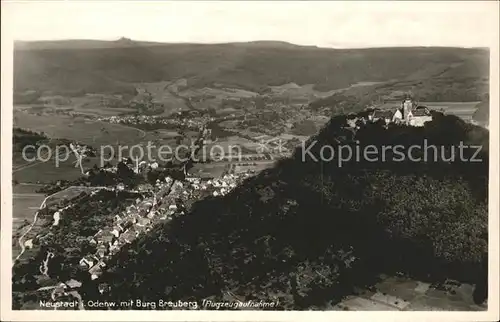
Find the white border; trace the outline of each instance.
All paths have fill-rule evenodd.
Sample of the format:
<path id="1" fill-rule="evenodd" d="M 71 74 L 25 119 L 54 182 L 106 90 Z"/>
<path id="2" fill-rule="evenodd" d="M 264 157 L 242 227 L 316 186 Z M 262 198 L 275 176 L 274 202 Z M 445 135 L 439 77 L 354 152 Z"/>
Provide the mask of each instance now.
<path id="1" fill-rule="evenodd" d="M 499 200 L 497 197 L 499 190 L 499 63 L 499 21 L 498 2 L 492 5 L 491 16 L 485 18 L 491 20 L 491 28 L 496 31 L 490 41 L 490 157 L 489 210 L 489 310 L 484 312 L 348 312 L 294 311 L 280 312 L 246 311 L 241 312 L 227 311 L 116 311 L 11 311 L 11 277 L 12 195 L 11 179 L 12 175 L 12 104 L 13 48 L 12 35 L 9 29 L 7 10 L 2 1 L 2 55 L 1 78 L 2 93 L 1 116 L 1 215 L 1 225 L 2 229 L 1 240 L 1 320 L 26 321 L 54 321 L 58 320 L 71 321 L 105 320 L 136 321 L 144 320 L 153 321 L 176 321 L 185 320 L 208 321 L 295 321 L 304 320 L 319 321 L 332 319 L 354 321 L 376 320 L 385 321 L 405 321 L 409 320 L 424 321 L 493 321 L 499 319 L 499 295 L 498 291 L 499 279 Z M 431 7 L 432 2 L 422 1 L 421 5 Z M 383 4 L 390 5 L 390 1 Z"/>

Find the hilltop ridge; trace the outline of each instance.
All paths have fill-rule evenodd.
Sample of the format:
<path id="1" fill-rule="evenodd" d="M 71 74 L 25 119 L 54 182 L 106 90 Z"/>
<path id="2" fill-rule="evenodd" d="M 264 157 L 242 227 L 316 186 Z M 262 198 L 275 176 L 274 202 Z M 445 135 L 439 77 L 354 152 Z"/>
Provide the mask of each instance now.
<path id="1" fill-rule="evenodd" d="M 242 43 L 210 44 L 167 44 L 135 41 L 131 40 L 118 41 L 68 40 L 17 44 L 14 57 L 14 88 L 17 93 L 31 90 L 62 95 L 71 95 L 89 93 L 127 93 L 134 90 L 134 83 L 141 82 L 150 83 L 185 78 L 190 86 L 198 87 L 211 86 L 215 83 L 259 92 L 269 86 L 286 84 L 293 82 L 299 85 L 312 84 L 316 90 L 325 91 L 347 87 L 358 82 L 374 81 L 383 82 L 407 79 L 422 79 L 451 77 L 455 80 L 469 78 L 482 79 L 487 78 L 489 66 L 488 50 L 480 49 L 420 47 L 416 48 L 389 48 L 335 49 L 293 45 L 285 42 L 265 41 Z M 457 68 L 456 75 L 449 74 Z"/>

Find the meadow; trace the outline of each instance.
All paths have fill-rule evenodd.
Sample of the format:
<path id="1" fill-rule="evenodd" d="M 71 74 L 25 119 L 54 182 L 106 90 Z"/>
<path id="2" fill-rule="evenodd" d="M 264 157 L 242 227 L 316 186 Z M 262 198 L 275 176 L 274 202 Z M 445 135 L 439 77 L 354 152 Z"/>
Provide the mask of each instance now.
<path id="1" fill-rule="evenodd" d="M 88 145 L 95 146 L 113 144 L 127 144 L 132 145 L 144 142 L 146 133 L 142 130 L 122 125 L 89 120 L 79 117 L 72 117 L 60 115 L 37 115 L 25 113 L 14 112 L 14 127 L 17 127 L 39 132 L 44 132 L 48 137 L 55 138 L 62 138 L 77 141 Z"/>
<path id="2" fill-rule="evenodd" d="M 13 221 L 14 219 L 13 231 L 16 231 L 25 219 L 31 221 L 34 215 L 41 203 L 45 197 L 43 193 L 13 193 Z"/>
<path id="3" fill-rule="evenodd" d="M 12 232 L 13 236 L 12 243 L 12 257 L 15 258 L 19 253 L 21 249 L 20 248 L 17 239 L 21 233 L 20 229 L 25 226 L 26 221 L 32 223 L 33 218 L 41 203 L 45 197 L 44 194 L 34 192 L 40 187 L 37 185 L 15 185 L 13 189 L 12 207 L 13 211 L 12 216 L 13 220 L 12 225 Z"/>
<path id="4" fill-rule="evenodd" d="M 235 166 L 234 171 L 235 174 L 248 171 L 255 171 L 255 173 L 258 173 L 266 169 L 268 169 L 274 167 L 275 163 L 274 161 L 255 161 L 253 162 L 248 162 L 252 164 L 250 165 L 244 165 L 245 163 L 244 162 L 240 163 Z"/>
<path id="5" fill-rule="evenodd" d="M 186 104 L 183 98 L 178 97 L 172 90 L 171 86 L 173 82 L 167 81 L 160 81 L 162 82 L 142 83 L 138 83 L 134 85 L 138 91 L 142 92 L 146 91 L 151 94 L 152 100 L 157 103 L 163 104 L 164 108 L 164 112 L 160 115 L 166 116 L 177 112 L 191 110 Z"/>
<path id="6" fill-rule="evenodd" d="M 45 162 L 35 162 L 24 166 L 20 169 L 15 170 L 13 173 L 13 180 L 23 183 L 47 183 L 59 180 L 75 180 L 82 176 L 80 167 L 75 167 L 75 158 L 72 154 L 67 161 L 61 161 L 57 167 L 55 157 Z M 95 165 L 100 166 L 100 160 L 98 157 L 83 159 L 83 167 L 85 171 L 90 169 Z"/>
<path id="7" fill-rule="evenodd" d="M 477 109 L 477 107 L 480 102 L 421 102 L 421 104 L 427 106 L 432 109 L 439 110 L 443 110 L 445 114 L 455 115 L 465 120 L 471 120 L 473 115 Z"/>
<path id="8" fill-rule="evenodd" d="M 203 148 L 199 153 L 200 153 L 199 157 L 202 158 L 201 153 L 205 152 L 208 158 L 212 152 L 213 155 L 217 154 L 226 155 L 230 155 L 231 151 L 236 154 L 241 151 L 242 154 L 249 153 L 254 153 L 258 146 L 257 144 L 245 138 L 237 136 L 232 136 L 228 137 L 222 138 L 211 143 L 205 144 Z"/>

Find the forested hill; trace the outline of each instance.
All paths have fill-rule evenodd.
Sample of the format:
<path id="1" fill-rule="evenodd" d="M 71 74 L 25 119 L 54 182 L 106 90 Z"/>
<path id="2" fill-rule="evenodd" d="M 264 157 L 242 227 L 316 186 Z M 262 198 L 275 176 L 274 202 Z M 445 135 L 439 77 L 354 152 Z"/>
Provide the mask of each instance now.
<path id="1" fill-rule="evenodd" d="M 84 282 L 83 298 L 122 301 L 133 299 L 154 300 L 183 300 L 207 298 L 222 299 L 233 293 L 239 300 L 280 298 L 280 309 L 322 308 L 353 292 L 355 287 L 372 285 L 379 273 L 401 272 L 421 280 L 434 281 L 452 278 L 473 283 L 486 276 L 481 267 L 487 253 L 487 217 L 488 153 L 485 149 L 475 156 L 481 162 L 444 161 L 439 154 L 434 162 L 432 152 L 429 161 L 390 161 L 394 155 L 387 151 L 386 162 L 374 162 L 352 159 L 339 166 L 337 154 L 332 160 L 322 162 L 311 157 L 302 160 L 303 149 L 299 148 L 292 158 L 281 161 L 276 166 L 245 182 L 223 198 L 208 198 L 196 203 L 189 214 L 157 227 L 148 235 L 140 238 L 109 263 L 109 270 L 96 282 Z M 401 145 L 406 149 L 413 145 L 432 144 L 445 147 L 444 157 L 449 158 L 451 146 L 488 143 L 488 132 L 454 117 L 435 113 L 433 121 L 421 128 L 393 125 L 386 128 L 381 123 L 368 123 L 355 132 L 347 126 L 348 116 L 336 116 L 308 143 L 317 142 L 309 151 L 318 159 L 323 146 L 330 145 L 335 148 L 340 145 L 363 148 L 369 145 L 377 147 Z M 111 291 L 101 296 L 96 290 L 97 283 L 110 283 Z M 465 149 L 463 156 L 470 159 L 476 150 Z"/>
<path id="2" fill-rule="evenodd" d="M 248 89 L 259 92 L 271 85 L 280 85 L 293 82 L 300 85 L 313 84 L 317 90 L 324 91 L 346 87 L 359 82 L 371 82 L 409 79 L 414 80 L 436 78 L 468 78 L 479 79 L 488 77 L 489 64 L 488 49 L 443 48 L 435 47 L 351 49 L 335 49 L 301 46 L 280 42 L 259 42 L 216 44 L 169 44 L 138 42 L 128 39 L 113 42 L 76 40 L 53 42 L 17 43 L 14 57 L 14 92 L 36 91 L 62 95 L 79 95 L 87 93 L 130 93 L 134 91 L 133 83 L 168 81 L 184 78 L 188 81 L 188 86 L 202 87 L 217 84 Z"/>

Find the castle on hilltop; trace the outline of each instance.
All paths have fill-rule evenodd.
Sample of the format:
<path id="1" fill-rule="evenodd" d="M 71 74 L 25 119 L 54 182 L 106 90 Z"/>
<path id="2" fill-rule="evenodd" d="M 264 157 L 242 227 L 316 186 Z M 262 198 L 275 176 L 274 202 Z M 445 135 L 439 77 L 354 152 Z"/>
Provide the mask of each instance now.
<path id="1" fill-rule="evenodd" d="M 375 108 L 371 110 L 368 115 L 368 119 L 371 121 L 385 120 L 386 124 L 390 123 L 403 124 L 413 126 L 423 126 L 427 122 L 433 120 L 429 109 L 425 106 L 420 105 L 414 101 L 411 97 L 407 96 L 395 110 L 382 110 Z"/>

